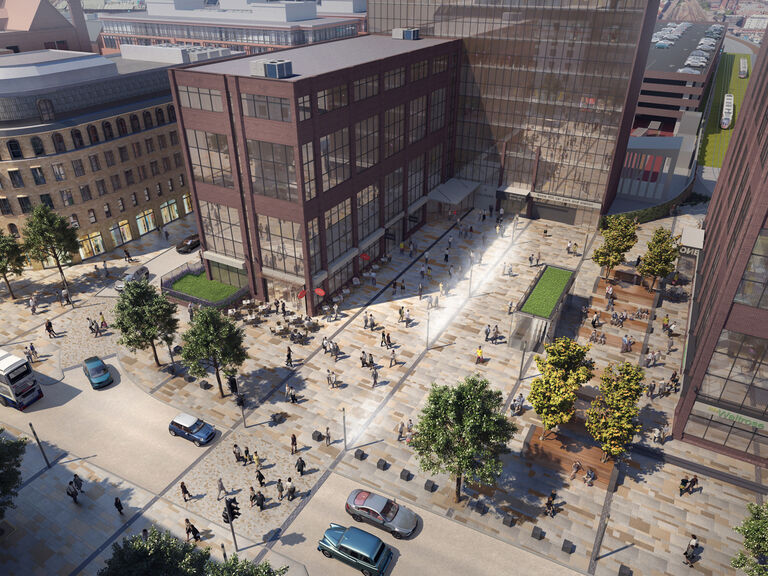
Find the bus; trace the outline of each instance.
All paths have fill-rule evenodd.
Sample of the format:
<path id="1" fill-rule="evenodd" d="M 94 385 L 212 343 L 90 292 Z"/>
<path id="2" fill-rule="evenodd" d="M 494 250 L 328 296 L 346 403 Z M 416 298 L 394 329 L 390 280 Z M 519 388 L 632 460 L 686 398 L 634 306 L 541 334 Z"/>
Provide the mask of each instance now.
<path id="1" fill-rule="evenodd" d="M 28 361 L 12 354 L 0 348 L 0 405 L 9 406 L 22 410 L 44 396 L 43 392 Z"/>
<path id="2" fill-rule="evenodd" d="M 744 79 L 748 77 L 748 63 L 747 58 L 740 58 L 739 71 L 739 78 Z"/>
<path id="3" fill-rule="evenodd" d="M 723 105 L 721 120 L 720 124 L 722 129 L 728 129 L 733 121 L 734 109 L 734 95 L 729 93 L 725 95 Z"/>

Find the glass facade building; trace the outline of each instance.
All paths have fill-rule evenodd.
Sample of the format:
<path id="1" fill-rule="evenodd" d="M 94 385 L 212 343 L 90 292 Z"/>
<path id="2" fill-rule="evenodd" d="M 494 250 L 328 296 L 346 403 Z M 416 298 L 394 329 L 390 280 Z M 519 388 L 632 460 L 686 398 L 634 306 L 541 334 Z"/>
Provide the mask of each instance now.
<path id="1" fill-rule="evenodd" d="M 421 36 L 463 38 L 453 175 L 460 178 L 484 183 L 498 189 L 497 197 L 506 210 L 574 223 L 594 220 L 599 212 L 607 209 L 614 196 L 647 53 L 637 45 L 647 46 L 659 2 L 640 0 L 584 0 L 495 2 L 482 0 L 368 0 L 369 31 L 383 34 L 400 27 L 417 27 Z M 435 101 L 445 98 L 439 91 L 429 97 Z M 439 114 L 439 108 L 432 106 L 432 115 Z"/>

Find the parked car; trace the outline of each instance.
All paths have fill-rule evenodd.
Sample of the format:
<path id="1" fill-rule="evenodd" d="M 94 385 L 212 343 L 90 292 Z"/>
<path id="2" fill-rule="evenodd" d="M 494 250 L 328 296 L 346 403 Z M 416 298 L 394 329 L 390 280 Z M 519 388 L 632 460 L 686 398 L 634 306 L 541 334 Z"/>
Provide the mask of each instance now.
<path id="1" fill-rule="evenodd" d="M 185 238 L 180 242 L 176 246 L 176 251 L 181 254 L 186 254 L 190 253 L 196 249 L 200 246 L 200 238 L 198 234 L 194 234 L 189 236 Z"/>
<path id="2" fill-rule="evenodd" d="M 201 446 L 211 441 L 215 435 L 215 428 L 211 425 L 196 417 L 185 413 L 180 413 L 169 423 L 169 433 L 173 436 L 180 436 L 192 442 L 197 446 Z"/>
<path id="3" fill-rule="evenodd" d="M 128 282 L 144 280 L 149 278 L 149 271 L 145 266 L 139 265 L 127 269 L 121 279 L 116 282 L 115 287 L 116 291 L 122 291 Z"/>
<path id="4" fill-rule="evenodd" d="M 354 527 L 346 527 L 332 523 L 318 544 L 318 550 L 327 558 L 335 558 L 359 570 L 366 576 L 383 576 L 392 560 L 392 550 L 377 537 L 369 533 Z"/>
<path id="5" fill-rule="evenodd" d="M 397 539 L 410 537 L 414 532 L 418 524 L 418 517 L 413 512 L 401 505 L 385 497 L 366 490 L 356 489 L 351 492 L 345 505 L 345 509 L 356 522 L 368 522 L 389 532 Z"/>
<path id="6" fill-rule="evenodd" d="M 99 389 L 107 386 L 113 383 L 113 377 L 108 368 L 100 358 L 95 355 L 84 360 L 82 364 L 83 371 L 87 378 L 93 389 Z"/>

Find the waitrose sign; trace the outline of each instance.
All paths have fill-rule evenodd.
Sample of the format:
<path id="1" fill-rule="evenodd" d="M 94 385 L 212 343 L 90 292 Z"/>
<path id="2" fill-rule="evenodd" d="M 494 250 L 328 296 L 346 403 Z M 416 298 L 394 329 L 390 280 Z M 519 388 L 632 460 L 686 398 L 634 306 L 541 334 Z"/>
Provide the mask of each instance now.
<path id="1" fill-rule="evenodd" d="M 707 406 L 707 410 L 712 413 L 717 417 L 723 420 L 751 426 L 760 430 L 766 430 L 768 427 L 768 423 L 757 419 L 748 417 L 720 408 L 711 406 Z"/>

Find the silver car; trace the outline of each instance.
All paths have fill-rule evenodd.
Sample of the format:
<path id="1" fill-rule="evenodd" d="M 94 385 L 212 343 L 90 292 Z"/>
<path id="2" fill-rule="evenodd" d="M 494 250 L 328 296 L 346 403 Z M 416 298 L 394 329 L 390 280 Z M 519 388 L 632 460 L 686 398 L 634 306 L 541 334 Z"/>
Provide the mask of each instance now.
<path id="1" fill-rule="evenodd" d="M 362 522 L 364 521 L 382 528 L 388 531 L 397 539 L 406 538 L 412 535 L 418 526 L 418 516 L 403 506 L 385 497 L 360 489 L 355 489 L 348 497 L 345 508 L 355 521 Z"/>

